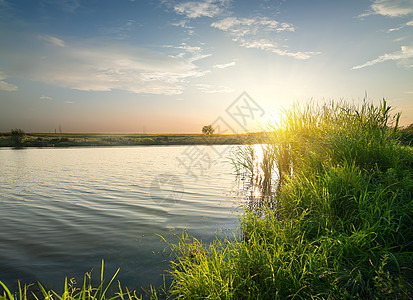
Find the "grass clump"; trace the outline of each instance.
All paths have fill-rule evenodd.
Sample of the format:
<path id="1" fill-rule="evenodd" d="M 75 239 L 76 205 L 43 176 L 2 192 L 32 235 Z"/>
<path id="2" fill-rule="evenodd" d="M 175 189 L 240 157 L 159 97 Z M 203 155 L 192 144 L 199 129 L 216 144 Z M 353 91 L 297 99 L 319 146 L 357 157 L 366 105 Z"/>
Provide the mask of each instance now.
<path id="1" fill-rule="evenodd" d="M 39 300 L 41 299 L 50 300 L 112 300 L 116 299 L 127 300 L 143 299 L 138 296 L 135 291 L 130 291 L 126 288 L 122 288 L 121 284 L 118 281 L 118 290 L 114 289 L 112 285 L 119 271 L 119 268 L 106 285 L 104 277 L 104 263 L 102 259 L 102 264 L 100 276 L 100 283 L 96 288 L 92 284 L 92 279 L 91 272 L 84 275 L 83 282 L 79 287 L 73 278 L 69 280 L 66 277 L 62 295 L 53 290 L 46 290 L 40 282 L 37 288 L 33 284 L 22 286 L 20 282 L 18 282 L 18 289 L 16 292 L 12 292 L 4 283 L 0 281 L 0 285 L 4 290 L 3 295 L 0 294 L 0 300 L 21 300 L 34 299 Z"/>
<path id="2" fill-rule="evenodd" d="M 177 255 L 172 267 L 173 281 L 170 290 L 171 298 L 186 299 L 370 299 L 413 299 L 413 231 L 411 226 L 413 219 L 413 152 L 400 144 L 397 129 L 399 114 L 393 115 L 385 100 L 378 106 L 365 102 L 359 107 L 343 103 L 332 103 L 320 106 L 310 104 L 304 107 L 295 106 L 284 113 L 281 123 L 269 132 L 270 143 L 266 146 L 258 176 L 251 148 L 238 153 L 238 165 L 248 169 L 256 184 L 264 182 L 259 200 L 272 204 L 247 208 L 240 220 L 242 235 L 218 240 L 208 246 L 183 234 L 179 244 L 172 247 Z M 278 178 L 274 189 L 268 188 L 275 174 Z"/>

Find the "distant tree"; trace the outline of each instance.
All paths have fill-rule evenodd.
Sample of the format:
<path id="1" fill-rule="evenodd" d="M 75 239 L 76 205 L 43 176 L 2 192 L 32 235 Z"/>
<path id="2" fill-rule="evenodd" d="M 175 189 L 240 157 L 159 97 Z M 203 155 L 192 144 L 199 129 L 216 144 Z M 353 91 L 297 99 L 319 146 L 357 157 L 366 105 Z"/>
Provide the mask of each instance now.
<path id="1" fill-rule="evenodd" d="M 16 147 L 21 146 L 26 137 L 26 133 L 23 130 L 15 128 L 17 129 L 11 129 L 11 136 L 12 140 Z"/>
<path id="2" fill-rule="evenodd" d="M 205 125 L 207 126 L 203 126 L 202 131 L 202 133 L 206 135 L 210 135 L 214 133 L 215 130 L 214 129 L 212 126 L 213 125 Z"/>

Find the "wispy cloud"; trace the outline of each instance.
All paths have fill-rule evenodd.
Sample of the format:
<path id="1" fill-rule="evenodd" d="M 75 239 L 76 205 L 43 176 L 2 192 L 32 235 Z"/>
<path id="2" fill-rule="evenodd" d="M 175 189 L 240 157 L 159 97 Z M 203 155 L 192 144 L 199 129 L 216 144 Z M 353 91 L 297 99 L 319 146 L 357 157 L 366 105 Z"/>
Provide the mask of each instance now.
<path id="1" fill-rule="evenodd" d="M 392 17 L 399 17 L 408 15 L 413 14 L 413 0 L 374 0 L 370 7 L 370 10 L 358 16 L 361 17 L 365 17 L 371 15 L 380 15 Z"/>
<path id="2" fill-rule="evenodd" d="M 413 46 L 402 46 L 400 51 L 398 51 L 382 55 L 375 59 L 367 62 L 363 64 L 355 66 L 352 68 L 353 70 L 360 69 L 366 67 L 373 66 L 373 65 L 387 61 L 396 61 L 403 65 L 405 67 L 409 68 L 413 67 L 413 61 L 411 60 L 413 57 Z"/>
<path id="3" fill-rule="evenodd" d="M 43 95 L 39 97 L 41 98 L 39 99 L 44 100 L 51 101 L 54 99 L 52 97 Z"/>
<path id="4" fill-rule="evenodd" d="M 400 42 L 407 39 L 405 38 L 407 37 L 403 36 L 398 38 L 397 38 L 392 41 L 395 42 Z"/>
<path id="5" fill-rule="evenodd" d="M 187 22 L 188 24 L 188 20 L 180 20 L 180 21 L 172 23 L 171 24 L 171 25 L 179 27 L 186 28 L 188 27 Z"/>
<path id="6" fill-rule="evenodd" d="M 214 17 L 222 13 L 230 2 L 229 0 L 204 0 L 202 1 L 187 1 L 173 4 L 173 8 L 175 12 L 181 15 L 185 15 L 186 17 L 191 19 L 195 18 L 204 17 Z"/>
<path id="7" fill-rule="evenodd" d="M 217 64 L 213 66 L 213 68 L 218 69 L 223 69 L 233 66 L 237 65 L 236 64 L 235 60 L 234 62 L 233 60 L 232 62 L 224 64 Z"/>
<path id="8" fill-rule="evenodd" d="M 9 91 L 9 92 L 13 91 L 17 91 L 18 89 L 19 88 L 15 85 L 8 83 L 4 81 L 0 80 L 0 90 L 5 91 Z"/>
<path id="9" fill-rule="evenodd" d="M 7 78 L 7 77 L 4 73 L 0 72 L 0 90 L 5 91 L 11 92 L 13 91 L 17 91 L 18 89 L 19 88 L 15 85 L 6 82 L 3 80 Z"/>
<path id="10" fill-rule="evenodd" d="M 42 35 L 38 35 L 38 39 L 41 40 L 45 41 L 53 45 L 61 47 L 65 47 L 66 46 L 63 40 L 60 39 L 56 37 L 50 35 L 46 35 L 40 34 Z"/>
<path id="11" fill-rule="evenodd" d="M 249 48 L 253 48 L 262 50 L 274 53 L 283 56 L 287 56 L 292 57 L 298 59 L 308 59 L 315 55 L 319 54 L 321 52 L 301 52 L 303 51 L 294 52 L 283 49 L 276 43 L 270 41 L 266 39 L 254 40 L 239 39 L 239 41 L 243 47 Z"/>
<path id="12" fill-rule="evenodd" d="M 184 52 L 179 53 L 175 56 L 171 56 L 173 57 L 184 58 L 186 57 L 189 62 L 194 62 L 210 56 L 212 55 L 203 53 L 203 49 L 199 46 L 193 46 L 189 45 L 186 43 L 181 43 L 181 44 L 177 46 L 170 45 L 166 45 L 163 47 L 181 50 Z"/>
<path id="13" fill-rule="evenodd" d="M 52 49 L 44 48 L 43 56 L 39 58 L 36 53 L 26 52 L 7 54 L 14 62 L 10 69 L 14 76 L 27 77 L 33 80 L 78 90 L 97 91 L 125 90 L 134 93 L 173 95 L 182 94 L 187 78 L 204 76 L 205 72 L 199 69 L 194 63 L 200 57 L 195 53 L 199 50 L 182 44 L 186 51 L 193 52 L 193 57 L 171 57 L 167 54 L 124 44 L 108 45 L 104 43 L 99 43 L 95 40 L 93 44 L 83 41 Z M 2 83 L 3 89 L 12 90 L 18 88 Z"/>
<path id="14" fill-rule="evenodd" d="M 411 21 L 410 21 L 406 23 L 401 25 L 401 26 L 394 28 L 388 30 L 388 32 L 390 32 L 397 31 L 409 26 L 413 26 L 413 20 Z"/>
<path id="15" fill-rule="evenodd" d="M 175 26 L 180 27 L 186 30 L 189 35 L 193 35 L 194 33 L 194 27 L 189 25 L 187 19 L 183 20 L 181 20 L 178 22 L 171 23 L 172 26 Z"/>
<path id="16" fill-rule="evenodd" d="M 212 23 L 211 26 L 230 33 L 234 37 L 238 38 L 243 37 L 247 35 L 256 35 L 257 33 L 268 32 L 295 31 L 295 27 L 291 24 L 278 22 L 265 17 L 247 18 L 241 18 L 229 17 L 221 20 L 217 22 Z"/>
<path id="17" fill-rule="evenodd" d="M 307 59 L 319 53 L 320 52 L 304 52 L 300 51 L 296 52 L 286 50 L 286 47 L 282 46 L 275 42 L 267 38 L 259 38 L 264 35 L 270 36 L 282 32 L 294 32 L 295 28 L 292 24 L 282 23 L 265 17 L 247 18 L 241 18 L 229 17 L 222 20 L 212 23 L 211 26 L 226 32 L 232 37 L 233 41 L 238 42 L 242 47 L 249 48 L 253 48 L 275 53 L 279 55 L 293 57 L 297 59 Z"/>
<path id="18" fill-rule="evenodd" d="M 230 93 L 234 91 L 234 90 L 226 86 L 218 86 L 207 84 L 197 84 L 194 86 L 198 88 L 197 89 L 204 93 Z"/>

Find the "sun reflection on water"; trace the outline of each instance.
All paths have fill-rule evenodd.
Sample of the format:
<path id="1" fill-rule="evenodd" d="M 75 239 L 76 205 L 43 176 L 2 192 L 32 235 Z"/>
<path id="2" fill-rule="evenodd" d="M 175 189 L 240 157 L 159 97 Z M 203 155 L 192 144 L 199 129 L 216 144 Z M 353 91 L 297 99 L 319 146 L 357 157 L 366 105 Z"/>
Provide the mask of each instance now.
<path id="1" fill-rule="evenodd" d="M 260 208 L 264 204 L 271 207 L 274 207 L 275 185 L 278 173 L 275 167 L 275 157 L 272 145 L 264 144 L 255 144 L 247 146 L 241 150 L 243 157 L 241 172 L 240 174 L 243 182 L 244 197 L 248 202 L 247 206 L 252 209 Z"/>
<path id="2" fill-rule="evenodd" d="M 257 145 L 253 145 L 253 171 L 252 173 L 253 179 L 252 194 L 254 198 L 258 199 L 262 197 L 263 196 L 263 192 L 259 183 L 264 176 L 263 168 L 262 164 L 264 159 L 264 153 L 266 146 L 267 145 L 259 144 L 255 144 Z"/>

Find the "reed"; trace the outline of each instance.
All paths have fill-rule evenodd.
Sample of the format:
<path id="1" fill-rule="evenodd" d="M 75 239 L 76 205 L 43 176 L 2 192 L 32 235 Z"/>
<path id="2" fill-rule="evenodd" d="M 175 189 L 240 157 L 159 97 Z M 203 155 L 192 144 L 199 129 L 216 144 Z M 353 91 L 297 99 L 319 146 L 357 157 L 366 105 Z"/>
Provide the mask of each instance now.
<path id="1" fill-rule="evenodd" d="M 413 295 L 413 233 L 411 226 L 413 219 L 413 152 L 399 143 L 397 127 L 400 114 L 393 114 L 384 99 L 378 106 L 365 102 L 360 106 L 333 102 L 321 106 L 311 103 L 303 107 L 295 106 L 284 112 L 281 122 L 268 133 L 270 142 L 264 149 L 267 153 L 263 155 L 261 171 L 278 176 L 276 192 L 271 193 L 273 205 L 247 206 L 240 220 L 241 235 L 234 235 L 207 245 L 184 234 L 179 244 L 171 246 L 177 256 L 172 266 L 173 281 L 170 291 L 171 297 L 181 299 L 345 299 L 411 299 Z M 253 146 L 236 153 L 235 161 L 239 170 L 246 168 L 246 174 L 255 177 Z M 261 180 L 262 192 L 267 189 Z"/>

